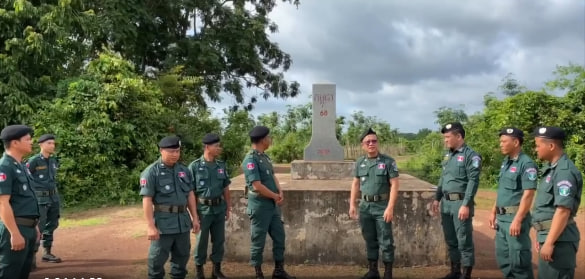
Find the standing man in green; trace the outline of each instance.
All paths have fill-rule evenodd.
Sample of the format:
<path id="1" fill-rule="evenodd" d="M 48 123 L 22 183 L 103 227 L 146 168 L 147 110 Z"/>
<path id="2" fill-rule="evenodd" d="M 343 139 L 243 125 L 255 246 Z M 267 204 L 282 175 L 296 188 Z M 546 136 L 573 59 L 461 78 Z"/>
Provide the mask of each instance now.
<path id="1" fill-rule="evenodd" d="M 181 140 L 175 136 L 169 136 L 162 139 L 159 143 L 161 157 L 155 162 L 150 165 L 140 174 L 140 194 L 143 198 L 143 209 L 147 224 L 147 237 L 151 242 L 148 257 L 148 279 L 163 279 L 165 275 L 164 265 L 171 253 L 171 279 L 184 279 L 187 273 L 186 266 L 189 258 L 191 246 L 189 232 L 192 228 L 193 233 L 199 232 L 199 221 L 196 209 L 196 203 L 193 184 L 193 179 L 188 168 L 179 162 L 181 148 Z"/>
<path id="2" fill-rule="evenodd" d="M 496 261 L 505 278 L 534 279 L 532 267 L 532 256 L 530 235 L 531 220 L 530 209 L 537 186 L 537 170 L 536 165 L 532 159 L 522 151 L 522 145 L 525 134 L 520 130 L 513 127 L 502 128 L 499 134 L 501 152 L 506 156 L 501 167 L 498 182 L 498 189 L 496 201 L 489 220 L 489 226 L 497 231 L 495 238 Z"/>
<path id="3" fill-rule="evenodd" d="M 200 218 L 200 224 L 201 232 L 197 236 L 197 242 L 195 250 L 195 259 L 197 279 L 205 279 L 203 266 L 206 262 L 209 233 L 211 234 L 212 250 L 210 258 L 214 265 L 214 267 L 211 277 L 214 279 L 228 279 L 221 271 L 221 264 L 224 254 L 225 232 L 225 223 L 229 216 L 231 207 L 229 186 L 231 182 L 225 163 L 217 159 L 221 154 L 222 149 L 219 136 L 211 133 L 205 135 L 202 140 L 204 147 L 204 154 L 189 165 L 190 171 L 195 180 L 195 195 L 198 201 L 197 206 L 198 215 Z"/>
<path id="4" fill-rule="evenodd" d="M 36 243 L 40 240 L 40 234 L 38 226 L 38 219 L 40 215 L 36 196 L 30 185 L 30 174 L 22 163 L 23 157 L 32 151 L 32 129 L 24 125 L 12 125 L 6 127 L 0 132 L 0 136 L 4 145 L 5 151 L 0 161 L 0 279 L 25 279 L 29 278 Z"/>
<path id="5" fill-rule="evenodd" d="M 252 129 L 249 134 L 252 144 L 252 151 L 247 154 L 243 160 L 242 167 L 245 177 L 246 186 L 248 189 L 248 198 L 247 213 L 251 222 L 250 226 L 251 232 L 251 259 L 250 264 L 255 267 L 256 275 L 256 279 L 264 279 L 261 266 L 263 262 L 263 253 L 267 232 L 273 240 L 273 256 L 275 263 L 275 268 L 273 272 L 272 278 L 277 279 L 296 279 L 284 270 L 285 232 L 280 207 L 284 200 L 284 195 L 277 178 L 274 173 L 272 164 L 269 158 L 264 152 L 268 149 L 271 144 L 271 139 L 269 135 L 269 129 L 264 126 L 257 126 Z"/>
<path id="6" fill-rule="evenodd" d="M 369 266 L 369 271 L 364 275 L 363 279 L 376 279 L 380 278 L 378 267 L 379 252 L 381 247 L 383 261 L 385 266 L 384 279 L 392 279 L 392 267 L 394 260 L 394 244 L 392 228 L 393 212 L 398 195 L 399 186 L 398 169 L 395 161 L 392 157 L 379 153 L 377 134 L 370 128 L 361 135 L 360 139 L 363 149 L 368 154 L 357 159 L 355 166 L 355 175 L 351 189 L 349 215 L 356 220 L 358 216 L 355 203 L 358 198 L 358 192 L 361 191 L 359 210 L 359 219 L 363 237 L 366 243 Z"/>
<path id="7" fill-rule="evenodd" d="M 472 269 L 475 263 L 472 220 L 474 215 L 474 198 L 477 192 L 479 181 L 481 165 L 481 157 L 464 142 L 465 131 L 460 122 L 447 123 L 441 130 L 446 147 L 449 149 L 443 160 L 443 168 L 432 207 L 434 212 L 438 214 L 440 208 L 443 232 L 448 248 L 451 265 L 451 271 L 442 279 L 467 279 L 471 278 Z M 460 269 L 463 264 L 463 270 Z"/>
<path id="8" fill-rule="evenodd" d="M 42 234 L 41 240 L 44 251 L 42 258 L 42 262 L 60 263 L 61 259 L 51 253 L 54 231 L 58 228 L 60 213 L 60 201 L 57 189 L 56 173 L 59 166 L 57 159 L 53 156 L 55 149 L 55 136 L 51 134 L 45 134 L 39 137 L 40 153 L 35 155 L 28 160 L 26 164 L 27 169 L 30 171 L 33 182 L 32 184 L 38 200 L 40 212 L 39 228 Z M 35 247 L 35 255 L 38 250 L 40 243 L 37 243 Z M 36 256 L 33 260 L 33 270 L 36 266 Z"/>
<path id="9" fill-rule="evenodd" d="M 535 139 L 535 148 L 538 158 L 549 163 L 543 170 L 542 177 L 537 189 L 537 195 L 533 209 L 533 226 L 536 231 L 536 238 L 535 245 L 540 255 L 538 267 L 538 278 L 555 279 L 571 279 L 575 277 L 576 259 L 580 238 L 580 233 L 574 219 L 581 201 L 583 183 L 582 174 L 564 152 L 563 143 L 566 137 L 565 132 L 559 127 L 539 127 L 534 131 Z"/>

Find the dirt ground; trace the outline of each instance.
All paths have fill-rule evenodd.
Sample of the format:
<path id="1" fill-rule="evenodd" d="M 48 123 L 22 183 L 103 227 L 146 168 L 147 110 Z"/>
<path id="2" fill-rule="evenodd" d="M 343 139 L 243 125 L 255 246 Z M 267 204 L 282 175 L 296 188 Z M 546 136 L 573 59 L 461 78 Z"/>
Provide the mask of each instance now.
<path id="1" fill-rule="evenodd" d="M 140 207 L 119 207 L 98 209 L 64 216 L 68 224 L 56 231 L 53 251 L 64 261 L 58 264 L 44 263 L 38 260 L 38 269 L 31 274 L 31 279 L 59 278 L 92 278 L 117 279 L 146 278 L 146 260 L 149 243 L 145 235 L 145 227 Z M 494 232 L 487 225 L 488 210 L 477 210 L 474 222 L 474 234 L 477 264 L 473 273 L 473 278 L 502 278 L 500 271 L 496 269 L 494 253 Z M 364 266 L 315 266 L 300 265 L 296 266 L 287 266 L 287 270 L 298 278 L 360 278 L 366 270 Z M 434 267 L 406 268 L 395 269 L 395 278 L 439 278 L 448 270 L 446 266 Z M 231 278 L 253 278 L 253 269 L 245 263 L 224 263 L 224 273 Z M 580 249 L 578 256 L 578 264 L 576 278 L 585 278 L 585 249 Z M 582 237 L 585 233 L 585 212 L 581 211 L 577 218 Z M 495 192 L 482 191 L 477 195 L 489 200 L 494 198 Z M 194 278 L 194 267 L 192 257 L 189 262 L 189 273 L 187 278 Z M 271 275 L 272 266 L 266 264 L 264 268 L 265 275 Z M 205 269 L 208 278 L 212 266 L 208 264 Z M 537 255 L 533 254 L 533 262 L 536 269 Z M 196 243 L 193 235 L 192 246 Z M 167 264 L 167 274 L 169 269 Z"/>

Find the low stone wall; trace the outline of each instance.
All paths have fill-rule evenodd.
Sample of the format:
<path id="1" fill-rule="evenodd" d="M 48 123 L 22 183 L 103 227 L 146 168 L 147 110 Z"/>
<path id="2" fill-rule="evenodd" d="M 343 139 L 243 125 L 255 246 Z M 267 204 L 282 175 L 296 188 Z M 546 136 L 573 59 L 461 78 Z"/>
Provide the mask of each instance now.
<path id="1" fill-rule="evenodd" d="M 291 180 L 288 174 L 277 174 L 285 193 L 285 203 L 281 206 L 286 233 L 286 249 L 285 254 L 286 262 L 290 264 L 362 264 L 367 262 L 365 247 L 365 242 L 362 237 L 358 221 L 350 219 L 348 215 L 348 203 L 351 180 L 324 180 L 320 181 L 302 180 Z M 434 191 L 429 184 L 407 175 L 401 175 L 401 189 L 394 215 L 393 231 L 395 242 L 395 266 L 402 267 L 434 265 L 441 265 L 447 263 L 447 255 L 439 218 L 430 215 L 430 205 L 433 199 Z M 231 218 L 226 227 L 226 260 L 245 262 L 249 262 L 250 236 L 249 219 L 246 213 L 247 200 L 243 196 L 243 177 L 239 176 L 232 180 L 231 190 L 233 211 Z M 268 235 L 263 257 L 265 262 L 272 263 L 272 241 Z"/>

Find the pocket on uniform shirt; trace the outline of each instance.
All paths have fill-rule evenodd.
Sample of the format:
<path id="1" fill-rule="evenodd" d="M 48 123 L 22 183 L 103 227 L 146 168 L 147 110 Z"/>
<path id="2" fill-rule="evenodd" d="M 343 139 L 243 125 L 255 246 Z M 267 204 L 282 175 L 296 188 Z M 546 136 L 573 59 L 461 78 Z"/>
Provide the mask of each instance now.
<path id="1" fill-rule="evenodd" d="M 514 190 L 518 188 L 518 182 L 517 184 L 518 178 L 519 173 L 512 173 L 508 171 L 502 176 L 504 177 L 505 187 L 507 189 Z"/>
<path id="2" fill-rule="evenodd" d="M 162 193 L 163 194 L 169 194 L 174 192 L 175 191 L 175 187 L 172 179 L 161 179 L 160 181 L 159 179 L 159 184 L 158 191 Z"/>
<path id="3" fill-rule="evenodd" d="M 17 176 L 17 180 L 18 180 L 20 185 L 19 185 L 18 189 L 19 189 L 18 193 L 23 196 L 32 196 L 33 194 L 33 189 L 31 189 L 31 185 L 29 185 L 29 182 L 26 176 L 22 175 L 18 175 L 20 176 Z"/>
<path id="4" fill-rule="evenodd" d="M 385 168 L 383 169 L 376 169 L 375 173 L 376 175 L 376 182 L 380 184 L 383 184 L 388 182 L 388 180 L 387 169 Z"/>

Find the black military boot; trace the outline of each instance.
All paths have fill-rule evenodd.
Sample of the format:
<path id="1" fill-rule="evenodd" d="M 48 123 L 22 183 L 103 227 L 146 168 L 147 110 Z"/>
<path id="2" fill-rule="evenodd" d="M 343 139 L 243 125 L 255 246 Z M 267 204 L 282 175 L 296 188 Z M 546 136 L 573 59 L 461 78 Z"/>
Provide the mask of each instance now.
<path id="1" fill-rule="evenodd" d="M 380 275 L 378 269 L 378 261 L 369 261 L 369 265 L 368 272 L 361 278 L 364 279 L 380 279 Z"/>
<path id="2" fill-rule="evenodd" d="M 261 266 L 255 266 L 256 279 L 264 279 L 264 278 Z"/>
<path id="3" fill-rule="evenodd" d="M 451 266 L 451 271 L 445 276 L 440 279 L 460 279 L 461 275 L 461 264 L 459 263 L 453 263 L 452 261 Z"/>
<path id="4" fill-rule="evenodd" d="M 274 279 L 296 279 L 296 277 L 290 275 L 285 271 L 283 262 L 281 261 L 279 262 L 275 262 L 275 266 L 272 277 Z"/>
<path id="5" fill-rule="evenodd" d="M 459 278 L 460 279 L 471 279 L 471 275 L 473 267 L 464 267 L 463 270 L 463 272 Z"/>
<path id="6" fill-rule="evenodd" d="M 384 275 L 384 279 L 392 279 L 393 277 L 392 273 L 393 263 L 391 262 L 384 262 L 385 268 Z"/>
<path id="7" fill-rule="evenodd" d="M 217 262 L 219 263 L 214 263 L 214 268 L 212 274 L 212 279 L 227 279 L 227 277 L 222 273 L 221 268 L 221 262 Z"/>
<path id="8" fill-rule="evenodd" d="M 51 247 L 44 247 L 44 255 L 42 256 L 42 260 L 43 262 L 60 263 L 61 261 L 62 260 L 58 257 L 57 257 L 51 253 Z"/>
<path id="9" fill-rule="evenodd" d="M 205 279 L 204 271 L 203 266 L 204 265 L 196 265 L 196 279 Z"/>

